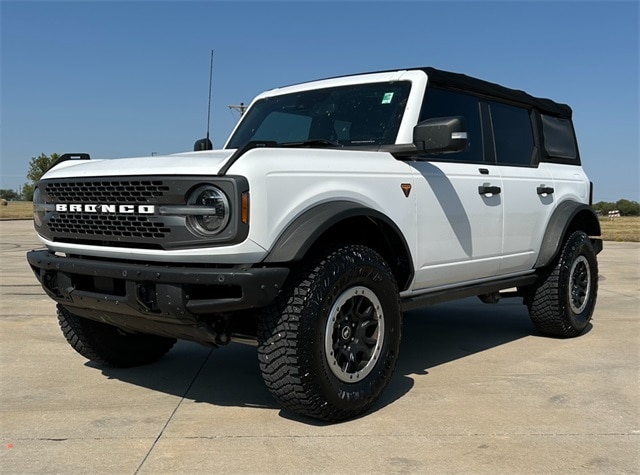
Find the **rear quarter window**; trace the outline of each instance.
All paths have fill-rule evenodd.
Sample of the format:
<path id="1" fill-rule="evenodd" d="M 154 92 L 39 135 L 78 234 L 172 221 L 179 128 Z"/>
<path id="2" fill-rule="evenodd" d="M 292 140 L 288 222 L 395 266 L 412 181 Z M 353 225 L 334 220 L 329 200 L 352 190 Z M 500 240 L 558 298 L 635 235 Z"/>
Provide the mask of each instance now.
<path id="1" fill-rule="evenodd" d="M 541 118 L 543 130 L 543 135 L 544 149 L 547 156 L 551 158 L 557 158 L 567 160 L 578 160 L 578 155 L 575 137 L 571 121 L 568 119 L 559 118 L 543 114 L 541 114 Z"/>

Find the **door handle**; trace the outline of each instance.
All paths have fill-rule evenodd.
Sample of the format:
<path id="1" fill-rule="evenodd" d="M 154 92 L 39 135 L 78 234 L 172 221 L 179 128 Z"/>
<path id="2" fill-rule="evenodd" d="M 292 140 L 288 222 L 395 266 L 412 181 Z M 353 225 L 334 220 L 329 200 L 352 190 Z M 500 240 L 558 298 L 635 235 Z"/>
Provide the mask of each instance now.
<path id="1" fill-rule="evenodd" d="M 553 187 L 549 187 L 544 185 L 541 185 L 537 187 L 537 194 L 540 195 L 545 195 L 552 194 L 554 193 L 554 189 Z"/>
<path id="2" fill-rule="evenodd" d="M 497 186 L 492 186 L 488 184 L 484 184 L 480 186 L 479 185 L 478 190 L 479 194 L 484 195 L 490 194 L 494 195 L 502 193 L 501 192 L 501 188 Z"/>

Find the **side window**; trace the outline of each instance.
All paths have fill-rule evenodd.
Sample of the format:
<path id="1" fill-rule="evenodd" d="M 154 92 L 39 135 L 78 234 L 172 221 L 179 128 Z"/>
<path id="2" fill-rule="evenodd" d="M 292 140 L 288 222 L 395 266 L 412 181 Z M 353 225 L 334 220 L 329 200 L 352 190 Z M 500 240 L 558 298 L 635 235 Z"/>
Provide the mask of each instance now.
<path id="1" fill-rule="evenodd" d="M 558 118 L 548 115 L 542 114 L 541 119 L 543 127 L 544 147 L 546 153 L 549 157 L 573 160 L 577 160 L 577 148 L 571 121 L 567 119 Z"/>
<path id="2" fill-rule="evenodd" d="M 465 150 L 461 152 L 429 155 L 435 159 L 471 162 L 480 162 L 484 161 L 483 154 L 482 129 L 481 127 L 479 101 L 476 97 L 466 94 L 430 87 L 427 90 L 420 118 L 420 121 L 432 118 L 459 116 L 463 116 L 466 120 L 469 144 Z"/>
<path id="3" fill-rule="evenodd" d="M 527 109 L 510 105 L 494 102 L 490 102 L 490 110 L 492 122 L 496 156 L 498 164 L 515 165 L 527 166 L 531 165 L 534 148 L 534 140 L 530 115 Z"/>

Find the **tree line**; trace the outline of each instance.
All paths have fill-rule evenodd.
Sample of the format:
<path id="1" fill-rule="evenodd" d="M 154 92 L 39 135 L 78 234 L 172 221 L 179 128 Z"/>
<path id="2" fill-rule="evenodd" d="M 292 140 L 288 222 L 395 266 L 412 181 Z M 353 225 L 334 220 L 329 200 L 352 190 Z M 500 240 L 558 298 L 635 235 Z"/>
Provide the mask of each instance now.
<path id="1" fill-rule="evenodd" d="M 620 216 L 640 216 L 640 202 L 625 199 L 621 199 L 615 202 L 609 202 L 601 201 L 592 205 L 597 214 L 604 216 L 608 216 L 609 212 L 619 211 Z"/>
<path id="2" fill-rule="evenodd" d="M 37 157 L 32 157 L 26 177 L 29 181 L 24 184 L 20 192 L 10 189 L 0 189 L 0 198 L 4 199 L 8 201 L 14 200 L 31 201 L 33 197 L 34 185 L 60 156 L 57 152 L 49 155 L 42 153 Z M 594 210 L 600 215 L 607 217 L 610 211 L 619 211 L 621 216 L 640 216 L 640 202 L 625 199 L 621 199 L 615 202 L 609 202 L 601 201 L 593 205 Z"/>
<path id="3" fill-rule="evenodd" d="M 0 198 L 9 201 L 17 200 L 18 201 L 32 201 L 35 184 L 44 174 L 61 156 L 57 153 L 53 153 L 49 156 L 43 153 L 42 153 L 37 157 L 32 157 L 26 177 L 29 181 L 22 186 L 21 190 L 5 189 L 0 189 Z"/>

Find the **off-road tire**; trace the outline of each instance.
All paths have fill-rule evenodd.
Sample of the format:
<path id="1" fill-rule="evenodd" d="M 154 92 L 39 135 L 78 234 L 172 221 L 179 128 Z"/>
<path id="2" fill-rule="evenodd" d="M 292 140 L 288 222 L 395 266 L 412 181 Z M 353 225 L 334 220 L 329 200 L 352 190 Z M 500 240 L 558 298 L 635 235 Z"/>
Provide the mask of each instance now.
<path id="1" fill-rule="evenodd" d="M 331 251 L 327 251 L 295 273 L 275 303 L 261 315 L 258 325 L 259 361 L 264 381 L 273 395 L 282 405 L 296 413 L 327 421 L 340 421 L 352 418 L 370 409 L 389 382 L 397 360 L 401 333 L 401 312 L 396 281 L 389 267 L 382 257 L 371 249 L 363 246 L 351 245 Z"/>
<path id="2" fill-rule="evenodd" d="M 132 367 L 155 362 L 167 353 L 176 344 L 176 339 L 142 333 L 129 333 L 108 324 L 77 316 L 61 305 L 57 306 L 59 324 L 68 343 L 80 354 L 91 361 L 104 365 L 114 367 Z"/>
<path id="3" fill-rule="evenodd" d="M 580 335 L 589 324 L 595 307 L 598 285 L 598 268 L 595 250 L 588 236 L 583 231 L 576 231 L 567 238 L 560 254 L 549 268 L 542 271 L 539 280 L 530 290 L 527 301 L 530 316 L 533 323 L 540 332 L 547 335 L 562 337 L 574 337 Z"/>

